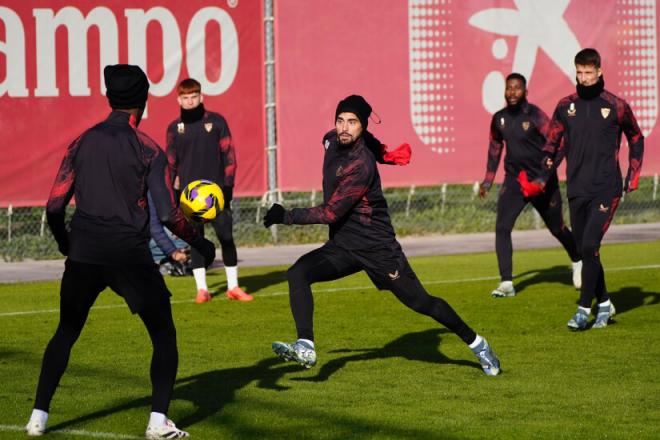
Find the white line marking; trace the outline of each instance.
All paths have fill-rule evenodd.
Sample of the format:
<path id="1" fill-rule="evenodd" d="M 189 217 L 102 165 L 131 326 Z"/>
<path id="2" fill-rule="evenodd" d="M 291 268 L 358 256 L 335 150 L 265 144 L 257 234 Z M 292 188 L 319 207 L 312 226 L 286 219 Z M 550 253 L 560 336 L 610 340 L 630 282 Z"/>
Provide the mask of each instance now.
<path id="1" fill-rule="evenodd" d="M 484 277 L 479 277 L 448 280 L 422 281 L 422 285 L 456 284 L 495 280 L 499 280 L 500 276 L 488 276 Z M 6 312 L 0 313 L 0 318 L 5 317 L 55 313 L 59 313 L 59 309 L 46 309 L 42 310 L 37 310 L 14 312 Z M 358 290 L 376 289 L 372 284 L 360 286 L 335 288 L 313 289 L 314 293 L 325 293 Z M 660 264 L 652 264 L 652 265 L 606 268 L 606 272 L 614 272 L 629 271 L 651 269 L 660 269 Z M 93 306 L 93 310 L 110 309 L 114 309 L 128 307 L 123 303 L 121 304 L 98 306 Z M 288 291 L 278 291 L 269 293 L 259 294 L 258 298 L 288 295 Z M 194 302 L 193 298 L 188 300 L 179 300 L 171 301 L 171 304 L 189 304 Z M 568 267 L 565 271 L 544 272 L 545 275 L 549 275 L 571 273 Z M 514 277 L 517 279 L 522 279 L 534 276 L 534 272 L 523 276 Z M 214 300 L 228 300 L 224 297 L 215 297 Z"/>
<path id="2" fill-rule="evenodd" d="M 71 436 L 75 436 L 96 438 L 119 439 L 141 439 L 145 438 L 131 435 L 110 433 L 89 431 L 72 429 L 64 429 L 62 430 L 46 431 L 46 434 L 61 434 Z M 11 432 L 25 432 L 25 427 L 16 425 L 0 425 L 0 431 Z"/>

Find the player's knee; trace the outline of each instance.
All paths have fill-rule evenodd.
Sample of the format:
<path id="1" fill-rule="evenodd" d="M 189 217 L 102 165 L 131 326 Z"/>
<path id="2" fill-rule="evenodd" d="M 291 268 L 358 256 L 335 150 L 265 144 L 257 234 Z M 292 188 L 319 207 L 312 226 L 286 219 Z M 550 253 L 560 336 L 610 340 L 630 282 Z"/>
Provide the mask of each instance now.
<path id="1" fill-rule="evenodd" d="M 593 258 L 597 257 L 599 254 L 599 250 L 600 246 L 596 243 L 583 243 L 582 247 L 581 248 L 581 252 L 582 256 L 586 259 Z"/>
<path id="2" fill-rule="evenodd" d="M 303 283 L 307 283 L 307 278 L 306 273 L 308 272 L 302 264 L 296 263 L 287 270 L 287 279 L 290 286 L 294 286 Z"/>
<path id="3" fill-rule="evenodd" d="M 421 294 L 411 298 L 410 298 L 406 305 L 413 310 L 418 313 L 429 315 L 431 311 L 432 297 L 427 294 Z"/>
<path id="4" fill-rule="evenodd" d="M 497 235 L 510 235 L 512 230 L 512 227 L 508 224 L 501 223 L 497 223 L 496 226 L 496 230 L 495 230 Z"/>

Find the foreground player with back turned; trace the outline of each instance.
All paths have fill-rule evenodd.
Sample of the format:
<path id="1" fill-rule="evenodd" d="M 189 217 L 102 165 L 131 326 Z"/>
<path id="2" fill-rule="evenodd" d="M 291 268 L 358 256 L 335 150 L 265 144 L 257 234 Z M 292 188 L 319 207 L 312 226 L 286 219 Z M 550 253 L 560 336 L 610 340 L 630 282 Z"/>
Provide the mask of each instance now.
<path id="1" fill-rule="evenodd" d="M 525 206 L 530 202 L 541 216 L 552 235 L 560 241 L 572 261 L 573 283 L 576 288 L 581 288 L 581 262 L 572 233 L 564 223 L 562 211 L 562 201 L 556 171 L 550 178 L 544 190 L 530 183 L 543 173 L 541 166 L 549 119 L 540 108 L 527 101 L 526 79 L 522 74 L 514 73 L 507 76 L 505 86 L 505 98 L 507 106 L 493 115 L 490 127 L 490 137 L 486 175 L 480 189 L 479 196 L 484 198 L 492 185 L 505 144 L 506 152 L 504 163 L 505 176 L 498 198 L 496 224 L 496 252 L 501 280 L 499 286 L 490 294 L 494 297 L 507 297 L 517 295 L 512 280 L 512 244 L 511 233 L 516 220 Z"/>
<path id="2" fill-rule="evenodd" d="M 290 304 L 297 330 L 298 339 L 295 343 L 273 342 L 273 350 L 281 358 L 294 361 L 309 369 L 316 364 L 313 325 L 313 299 L 311 286 L 314 282 L 335 280 L 364 270 L 379 290 L 389 290 L 406 306 L 417 312 L 431 317 L 458 335 L 476 355 L 485 373 L 493 377 L 500 373 L 500 362 L 486 340 L 474 332 L 443 299 L 428 294 L 410 266 L 395 236 L 382 190 L 376 161 L 387 163 L 385 149 L 373 148 L 375 138 L 366 130 L 372 107 L 360 96 L 352 95 L 338 103 L 335 115 L 335 129 L 324 137 L 325 150 L 323 169 L 324 203 L 316 207 L 287 210 L 275 203 L 264 216 L 264 225 L 268 227 L 274 224 L 329 224 L 329 239 L 322 247 L 302 256 L 288 271 Z"/>
<path id="3" fill-rule="evenodd" d="M 153 347 L 150 373 L 152 385 L 152 408 L 146 433 L 148 439 L 189 437 L 187 432 L 178 429 L 166 416 L 170 401 L 178 365 L 176 334 L 169 298 L 170 294 L 161 275 L 152 260 L 148 244 L 150 238 L 147 193 L 149 189 L 161 221 L 203 255 L 207 265 L 213 261 L 216 252 L 213 244 L 199 235 L 185 220 L 181 211 L 176 207 L 166 156 L 154 141 L 137 129 L 146 104 L 149 86 L 146 75 L 137 65 L 105 66 L 104 75 L 111 112 L 107 119 L 87 130 L 68 147 L 52 188 L 47 205 L 48 222 L 61 253 L 67 256 L 60 291 L 60 322 L 45 351 L 33 411 L 26 428 L 28 436 L 37 436 L 45 433 L 50 403 L 68 363 L 71 351 L 83 328 L 91 308 L 100 292 L 109 287 L 124 298 L 132 313 L 138 314 L 148 331 Z M 70 222 L 70 233 L 65 229 L 65 208 L 74 194 L 77 206 Z"/>
<path id="4" fill-rule="evenodd" d="M 572 330 L 586 330 L 593 300 L 595 297 L 598 304 L 596 318 L 592 328 L 605 328 L 616 311 L 606 289 L 604 271 L 600 259 L 600 247 L 602 239 L 612 220 L 623 192 L 631 192 L 637 188 L 641 169 L 644 147 L 644 139 L 630 106 L 623 100 L 604 89 L 600 54 L 594 49 L 588 48 L 578 52 L 575 57 L 577 92 L 562 99 L 556 107 L 550 126 L 547 142 L 544 150 L 548 155 L 542 160 L 548 174 L 552 173 L 566 156 L 567 191 L 572 229 L 583 260 L 581 295 L 576 313 L 566 324 Z M 618 157 L 622 132 L 627 137 L 629 149 L 629 166 L 625 182 L 622 178 Z"/>

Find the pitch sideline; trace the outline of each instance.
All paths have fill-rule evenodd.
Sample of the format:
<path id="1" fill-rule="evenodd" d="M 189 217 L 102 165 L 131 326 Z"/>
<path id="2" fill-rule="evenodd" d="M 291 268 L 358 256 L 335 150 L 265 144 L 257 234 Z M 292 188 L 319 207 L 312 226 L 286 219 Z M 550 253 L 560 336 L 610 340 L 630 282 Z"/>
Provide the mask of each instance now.
<path id="1" fill-rule="evenodd" d="M 479 277 L 449 280 L 424 281 L 423 285 L 455 284 L 495 280 L 499 280 L 500 276 L 487 276 L 485 277 Z M 41 310 L 37 310 L 14 312 L 6 312 L 0 313 L 0 317 L 23 316 L 52 313 L 58 313 L 60 309 L 45 309 Z M 374 285 L 358 286 L 337 288 L 315 289 L 314 293 L 325 293 L 345 291 L 371 289 L 375 289 Z M 651 264 L 653 265 L 632 266 L 608 268 L 606 272 L 614 272 L 653 269 L 660 269 L 660 264 Z M 124 303 L 120 304 L 99 306 L 93 306 L 93 310 L 111 309 L 127 307 Z M 275 297 L 289 294 L 285 291 L 276 291 L 278 292 L 267 293 L 258 295 L 258 297 Z M 171 301 L 172 305 L 193 303 L 194 299 L 184 300 Z M 552 272 L 547 272 L 547 274 L 562 274 L 566 271 L 554 271 Z M 524 279 L 533 276 L 532 274 L 515 278 L 519 279 Z M 217 299 L 222 300 L 227 298 L 222 297 Z"/>

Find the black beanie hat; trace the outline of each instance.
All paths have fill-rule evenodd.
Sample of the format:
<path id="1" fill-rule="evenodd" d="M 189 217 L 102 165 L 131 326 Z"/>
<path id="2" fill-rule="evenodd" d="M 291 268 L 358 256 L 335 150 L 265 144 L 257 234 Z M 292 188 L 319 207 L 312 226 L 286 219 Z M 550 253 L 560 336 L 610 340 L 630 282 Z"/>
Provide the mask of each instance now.
<path id="1" fill-rule="evenodd" d="M 104 68 L 104 76 L 106 88 L 106 95 L 111 107 L 117 109 L 143 108 L 147 100 L 149 85 L 147 77 L 143 71 L 139 66 L 123 64 L 109 65 Z"/>
<path id="2" fill-rule="evenodd" d="M 338 103 L 335 115 L 335 120 L 340 113 L 347 112 L 354 113 L 360 121 L 365 130 L 367 127 L 369 117 L 372 111 L 372 108 L 361 95 L 351 95 Z"/>

